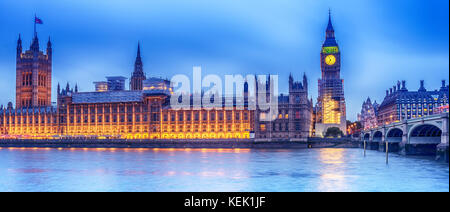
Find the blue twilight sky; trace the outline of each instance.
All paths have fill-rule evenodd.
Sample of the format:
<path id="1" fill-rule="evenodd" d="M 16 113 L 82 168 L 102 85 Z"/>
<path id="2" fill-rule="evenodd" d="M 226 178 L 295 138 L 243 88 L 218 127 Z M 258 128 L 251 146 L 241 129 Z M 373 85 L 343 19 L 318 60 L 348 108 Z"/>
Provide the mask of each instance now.
<path id="1" fill-rule="evenodd" d="M 105 0 L 101 1 L 83 0 L 38 0 L 0 0 L 0 104 L 6 105 L 8 101 L 15 102 L 15 54 L 18 35 L 21 32 L 24 48 L 28 48 L 32 39 L 34 13 L 45 22 L 37 27 L 42 50 L 50 35 L 53 45 L 53 102 L 58 81 L 64 86 L 68 81 L 71 85 L 78 83 L 81 92 L 94 90 L 93 81 L 104 80 L 104 76 L 121 75 L 129 77 L 133 69 L 138 39 L 141 43 L 144 70 L 148 76 L 169 77 L 175 74 L 184 73 L 191 75 L 194 64 L 202 66 L 204 76 L 209 73 L 230 74 L 242 73 L 257 74 L 279 74 L 280 91 L 286 93 L 289 71 L 299 80 L 305 71 L 309 79 L 309 95 L 317 102 L 317 81 L 320 76 L 320 48 L 325 36 L 329 8 L 331 8 L 336 37 L 341 50 L 342 63 L 341 72 L 344 81 L 348 120 L 355 120 L 363 101 L 369 96 L 381 103 L 386 90 L 399 80 L 407 80 L 408 89 L 418 89 L 420 80 L 424 78 L 427 89 L 438 89 L 442 79 L 449 80 L 449 2 L 444 0 L 372 0 L 349 0 L 345 1 L 325 0 L 161 0 Z"/>

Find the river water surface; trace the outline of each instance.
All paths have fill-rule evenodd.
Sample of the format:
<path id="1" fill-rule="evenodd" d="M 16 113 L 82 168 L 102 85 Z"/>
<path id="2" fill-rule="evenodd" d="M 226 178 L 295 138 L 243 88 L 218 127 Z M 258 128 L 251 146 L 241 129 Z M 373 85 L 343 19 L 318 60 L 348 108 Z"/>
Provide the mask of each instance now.
<path id="1" fill-rule="evenodd" d="M 364 158 L 362 149 L 308 149 L 286 150 L 221 149 L 76 149 L 16 148 L 0 148 L 0 191 L 444 191 L 449 192 L 449 164 L 435 161 L 431 158 L 419 157 L 408 157 L 390 154 L 389 165 L 385 164 L 385 153 L 369 150 Z"/>

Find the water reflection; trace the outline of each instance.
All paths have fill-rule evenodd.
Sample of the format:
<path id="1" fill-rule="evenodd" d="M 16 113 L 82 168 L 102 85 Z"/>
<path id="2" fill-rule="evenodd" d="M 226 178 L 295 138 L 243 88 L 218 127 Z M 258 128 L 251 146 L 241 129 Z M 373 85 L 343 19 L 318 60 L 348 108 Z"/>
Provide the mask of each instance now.
<path id="1" fill-rule="evenodd" d="M 384 153 L 369 150 L 364 158 L 360 149 L 329 149 L 283 150 L 222 149 L 170 148 L 139 149 L 127 148 L 60 148 L 56 149 L 44 148 L 0 148 L 0 191 L 448 191 L 449 164 L 441 164 L 426 158 L 414 158 L 392 155 L 389 166 L 384 163 Z"/>

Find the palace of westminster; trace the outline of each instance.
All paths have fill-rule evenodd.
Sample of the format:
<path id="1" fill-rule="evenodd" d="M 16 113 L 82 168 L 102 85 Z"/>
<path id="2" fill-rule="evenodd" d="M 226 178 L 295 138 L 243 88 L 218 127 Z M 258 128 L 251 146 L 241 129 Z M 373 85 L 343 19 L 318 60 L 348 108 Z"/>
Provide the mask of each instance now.
<path id="1" fill-rule="evenodd" d="M 340 51 L 335 39 L 333 26 L 329 17 L 326 33 L 326 38 L 322 46 L 320 55 L 322 75 L 318 82 L 319 94 L 316 106 L 313 106 L 312 99 L 308 99 L 308 80 L 304 74 L 302 81 L 295 81 L 292 75 L 289 76 L 289 93 L 278 95 L 278 114 L 274 120 L 268 121 L 261 118 L 268 113 L 260 109 L 250 110 L 244 101 L 244 109 L 238 109 L 236 104 L 231 108 L 225 108 L 209 110 L 202 109 L 176 110 L 170 107 L 170 97 L 173 93 L 170 81 L 153 77 L 145 77 L 139 43 L 133 72 L 130 79 L 129 90 L 125 89 L 125 77 L 107 77 L 106 81 L 95 82 L 95 92 L 79 92 L 77 86 L 71 88 L 68 83 L 63 89 L 58 83 L 56 106 L 51 103 L 52 83 L 52 42 L 48 40 L 45 54 L 40 48 L 37 33 L 35 33 L 29 50 L 23 51 L 21 36 L 17 42 L 16 67 L 16 97 L 15 108 L 11 102 L 5 107 L 0 106 L 0 138 L 113 138 L 136 139 L 242 139 L 302 141 L 311 136 L 322 136 L 328 127 L 338 127 L 345 135 L 346 129 L 346 117 L 343 81 L 340 77 Z M 244 99 L 248 89 L 249 85 L 244 85 Z"/>

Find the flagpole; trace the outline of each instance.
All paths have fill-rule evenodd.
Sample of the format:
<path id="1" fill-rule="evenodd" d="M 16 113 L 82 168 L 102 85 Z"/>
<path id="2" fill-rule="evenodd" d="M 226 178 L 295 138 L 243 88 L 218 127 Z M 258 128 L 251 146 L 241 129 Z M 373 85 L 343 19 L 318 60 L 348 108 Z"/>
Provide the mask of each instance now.
<path id="1" fill-rule="evenodd" d="M 34 26 L 34 35 L 36 38 L 37 33 L 36 32 L 36 15 L 35 13 Z"/>

